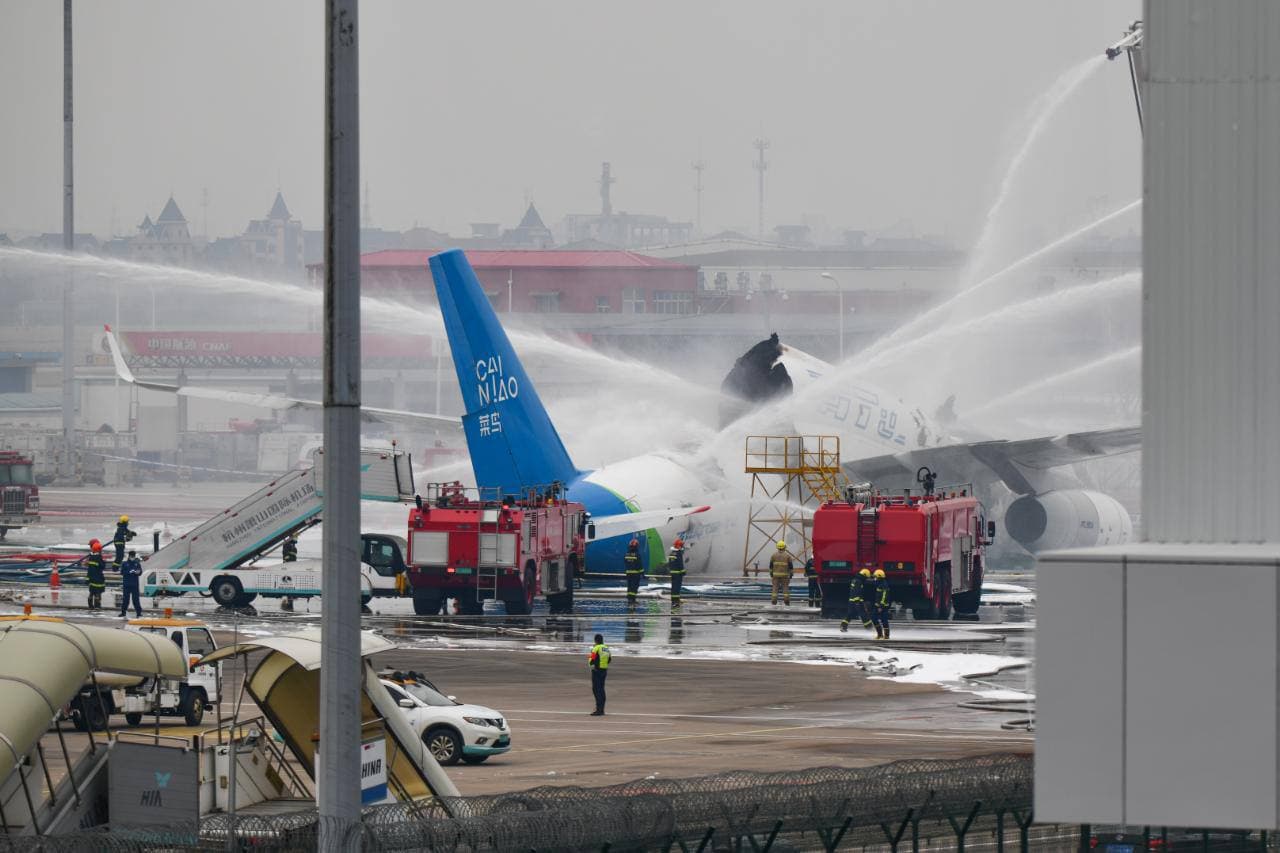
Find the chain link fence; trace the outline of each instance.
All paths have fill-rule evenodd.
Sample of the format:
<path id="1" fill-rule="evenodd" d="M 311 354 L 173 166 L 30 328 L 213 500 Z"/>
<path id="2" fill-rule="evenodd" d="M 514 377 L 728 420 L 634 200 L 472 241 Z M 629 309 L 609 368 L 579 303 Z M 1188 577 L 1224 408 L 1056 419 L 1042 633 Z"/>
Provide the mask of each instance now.
<path id="1" fill-rule="evenodd" d="M 274 853 L 328 849 L 375 851 L 454 851 L 458 853 L 500 853 L 504 851 L 703 851 L 965 849 L 966 843 L 992 849 L 1036 849 L 1050 849 L 1046 832 L 1031 826 L 1033 764 L 1029 755 L 996 755 L 962 760 L 912 760 L 855 769 L 828 767 L 772 773 L 738 771 L 689 779 L 645 779 L 603 788 L 543 787 L 516 793 L 434 800 L 366 809 L 361 824 L 344 828 L 322 823 L 314 810 L 286 814 L 209 816 L 196 827 L 103 827 L 68 837 L 0 838 L 0 851 L 117 851 L 253 850 Z M 1057 849 L 1072 849 L 1069 829 L 1062 843 Z"/>

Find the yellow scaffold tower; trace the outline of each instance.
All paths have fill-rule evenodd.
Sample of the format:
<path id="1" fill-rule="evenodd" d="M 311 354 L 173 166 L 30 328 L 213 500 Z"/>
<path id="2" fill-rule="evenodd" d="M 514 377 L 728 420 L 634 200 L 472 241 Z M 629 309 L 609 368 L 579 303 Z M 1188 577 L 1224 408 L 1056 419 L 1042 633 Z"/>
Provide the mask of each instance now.
<path id="1" fill-rule="evenodd" d="M 801 561 L 807 560 L 811 551 L 812 512 L 823 502 L 841 499 L 847 481 L 840 467 L 840 438 L 834 435 L 757 436 L 747 436 L 745 448 L 745 472 L 752 476 L 748 523 L 744 546 L 743 575 L 767 570 L 768 560 L 777 541 L 785 541 L 792 555 Z"/>

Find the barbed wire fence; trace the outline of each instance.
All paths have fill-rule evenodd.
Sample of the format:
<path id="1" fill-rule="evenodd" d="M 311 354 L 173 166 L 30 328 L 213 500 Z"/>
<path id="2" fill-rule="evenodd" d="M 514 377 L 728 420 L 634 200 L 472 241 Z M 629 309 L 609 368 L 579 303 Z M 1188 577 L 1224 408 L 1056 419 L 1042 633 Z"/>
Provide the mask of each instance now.
<path id="1" fill-rule="evenodd" d="M 440 799 L 369 808 L 339 843 L 342 850 L 385 851 L 425 850 L 464 853 L 627 851 L 693 851 L 851 850 L 965 849 L 966 843 L 997 850 L 1074 849 L 1072 830 L 1032 826 L 1032 758 L 1021 755 L 995 755 L 961 760 L 911 760 L 860 768 L 827 767 L 770 773 L 738 771 L 687 779 L 644 779 L 602 788 L 542 787 L 517 793 Z M 198 826 L 148 827 L 109 826 L 64 837 L 0 838 L 0 851 L 121 851 L 250 850 L 277 853 L 319 850 L 324 827 L 314 809 L 286 814 L 208 816 Z"/>

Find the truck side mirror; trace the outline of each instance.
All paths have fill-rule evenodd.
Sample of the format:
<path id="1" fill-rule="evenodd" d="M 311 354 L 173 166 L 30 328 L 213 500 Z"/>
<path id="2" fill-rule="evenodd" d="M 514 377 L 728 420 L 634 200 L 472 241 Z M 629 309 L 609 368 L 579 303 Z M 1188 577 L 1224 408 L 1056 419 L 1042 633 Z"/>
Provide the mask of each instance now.
<path id="1" fill-rule="evenodd" d="M 416 707 L 415 703 L 412 699 L 406 698 L 401 698 L 398 702 L 399 707 L 407 709 L 412 709 Z"/>
<path id="2" fill-rule="evenodd" d="M 596 530 L 594 522 L 588 523 L 586 528 L 587 536 L 587 540 L 594 540 L 596 534 Z"/>
<path id="3" fill-rule="evenodd" d="M 994 541 L 996 533 L 996 525 L 994 521 L 987 521 L 987 536 L 988 542 Z"/>

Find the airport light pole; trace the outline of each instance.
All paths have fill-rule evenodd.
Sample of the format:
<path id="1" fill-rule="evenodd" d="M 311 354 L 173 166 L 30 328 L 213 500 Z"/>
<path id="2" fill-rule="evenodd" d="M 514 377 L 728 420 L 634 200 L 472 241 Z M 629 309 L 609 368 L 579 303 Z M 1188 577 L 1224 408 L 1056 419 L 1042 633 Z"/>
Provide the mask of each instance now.
<path id="1" fill-rule="evenodd" d="M 320 849 L 327 851 L 357 849 L 361 799 L 361 691 L 359 554 L 360 532 L 359 452 L 360 436 L 360 241 L 358 50 L 358 0 L 326 0 L 325 146 L 324 421 L 324 460 L 323 483 L 325 501 L 322 583 L 326 594 L 321 618 L 320 768 L 317 775 L 319 812 L 321 819 Z"/>
<path id="2" fill-rule="evenodd" d="M 75 397 L 73 354 L 74 342 L 74 275 L 68 259 L 63 287 L 62 327 L 62 427 L 64 445 L 59 474 L 59 480 L 69 483 L 74 479 L 75 467 L 73 458 Z M 64 0 L 63 43 L 64 77 L 63 95 L 64 151 L 63 248 L 69 256 L 74 250 L 73 118 L 73 59 L 72 0 Z"/>
<path id="3" fill-rule="evenodd" d="M 839 346 L 839 359 L 843 361 L 845 353 L 845 324 L 843 290 L 841 282 L 829 272 L 825 271 L 819 275 L 823 278 L 832 281 L 836 286 L 838 297 L 838 306 L 839 324 L 838 328 Z"/>

